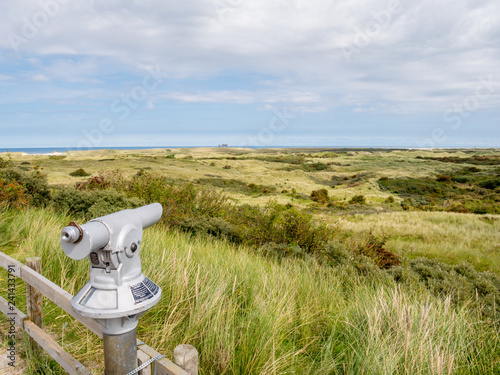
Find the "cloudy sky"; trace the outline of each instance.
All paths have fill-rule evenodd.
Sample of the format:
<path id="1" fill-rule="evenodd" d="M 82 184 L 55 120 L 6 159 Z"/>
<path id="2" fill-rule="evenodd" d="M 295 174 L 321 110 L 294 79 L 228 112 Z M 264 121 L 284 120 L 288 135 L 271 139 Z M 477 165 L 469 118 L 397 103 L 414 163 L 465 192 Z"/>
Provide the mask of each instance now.
<path id="1" fill-rule="evenodd" d="M 449 147 L 500 146 L 500 2 L 496 0 L 211 0 L 80 0 L 0 1 L 0 148 L 30 147 L 211 146 L 226 142 L 231 146 L 359 146 Z"/>

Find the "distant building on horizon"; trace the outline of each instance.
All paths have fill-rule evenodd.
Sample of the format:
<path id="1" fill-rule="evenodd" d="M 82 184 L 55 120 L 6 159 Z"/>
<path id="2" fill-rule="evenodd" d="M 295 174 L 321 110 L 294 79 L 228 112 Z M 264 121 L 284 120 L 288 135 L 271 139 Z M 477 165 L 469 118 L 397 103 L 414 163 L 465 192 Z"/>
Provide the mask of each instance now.
<path id="1" fill-rule="evenodd" d="M 228 144 L 219 144 L 218 147 L 228 147 Z"/>

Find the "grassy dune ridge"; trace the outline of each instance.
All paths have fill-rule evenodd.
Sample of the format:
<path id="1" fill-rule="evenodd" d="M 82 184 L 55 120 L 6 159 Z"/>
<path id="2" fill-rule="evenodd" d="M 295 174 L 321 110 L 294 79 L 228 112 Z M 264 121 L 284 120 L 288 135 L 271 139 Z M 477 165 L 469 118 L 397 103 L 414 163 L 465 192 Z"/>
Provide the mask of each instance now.
<path id="1" fill-rule="evenodd" d="M 320 267 L 314 262 L 285 260 L 280 264 L 254 255 L 253 250 L 203 236 L 192 236 L 176 231 L 165 232 L 160 226 L 146 230 L 141 255 L 144 273 L 161 286 L 163 293 L 162 301 L 139 320 L 138 336 L 167 356 L 179 342 L 193 344 L 201 353 L 201 374 L 253 373 L 258 374 L 289 373 L 312 374 L 391 373 L 426 374 L 484 374 L 497 372 L 500 359 L 498 332 L 473 309 L 452 307 L 449 298 L 436 298 L 423 290 L 399 287 L 382 273 L 362 277 L 348 266 L 335 268 Z M 21 260 L 29 256 L 41 256 L 44 260 L 44 275 L 74 295 L 88 278 L 88 264 L 71 260 L 64 255 L 58 243 L 59 233 L 69 218 L 43 209 L 27 209 L 22 212 L 4 211 L 0 213 L 1 231 L 0 245 L 2 250 Z M 101 371 L 102 353 L 94 335 L 84 329 L 51 304 L 46 302 L 45 321 L 48 329 L 66 349 L 97 373 Z M 61 372 L 52 363 L 54 373 Z"/>

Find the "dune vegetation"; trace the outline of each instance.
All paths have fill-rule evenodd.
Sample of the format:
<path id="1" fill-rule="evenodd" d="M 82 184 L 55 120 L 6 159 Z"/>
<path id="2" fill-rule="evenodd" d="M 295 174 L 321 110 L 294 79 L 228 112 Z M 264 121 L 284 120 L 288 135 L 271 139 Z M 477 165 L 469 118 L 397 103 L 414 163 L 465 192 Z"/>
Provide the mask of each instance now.
<path id="1" fill-rule="evenodd" d="M 141 255 L 144 273 L 162 287 L 162 300 L 139 320 L 138 337 L 168 357 L 179 343 L 193 344 L 200 353 L 200 374 L 500 374 L 500 309 L 499 188 L 496 184 L 499 172 L 499 150 L 350 150 L 286 149 L 260 150 L 230 149 L 192 149 L 72 152 L 62 155 L 0 154 L 0 250 L 23 262 L 29 256 L 42 256 L 44 275 L 74 295 L 88 279 L 88 264 L 67 259 L 59 245 L 60 230 L 72 219 L 80 222 L 116 211 L 158 201 L 165 207 L 162 222 L 146 230 Z M 44 307 L 44 326 L 62 346 L 95 373 L 102 372 L 102 350 L 94 335 L 48 301 Z M 35 361 L 26 352 L 27 373 L 64 373 L 53 360 Z M 19 279 L 19 304 L 23 310 L 22 284 Z"/>

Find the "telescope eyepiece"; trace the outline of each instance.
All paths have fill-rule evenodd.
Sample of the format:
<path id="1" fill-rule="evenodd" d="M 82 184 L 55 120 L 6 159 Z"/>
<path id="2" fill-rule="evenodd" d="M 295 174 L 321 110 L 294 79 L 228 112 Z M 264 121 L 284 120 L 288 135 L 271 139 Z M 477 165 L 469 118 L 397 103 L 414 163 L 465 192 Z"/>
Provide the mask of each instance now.
<path id="1" fill-rule="evenodd" d="M 61 240 L 67 243 L 77 243 L 81 238 L 81 233 L 79 229 L 77 227 L 73 226 L 68 226 L 63 229 L 61 236 Z"/>

